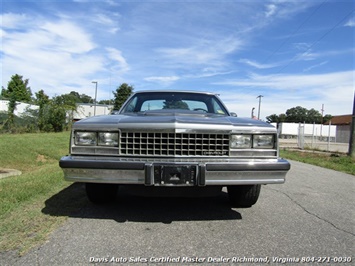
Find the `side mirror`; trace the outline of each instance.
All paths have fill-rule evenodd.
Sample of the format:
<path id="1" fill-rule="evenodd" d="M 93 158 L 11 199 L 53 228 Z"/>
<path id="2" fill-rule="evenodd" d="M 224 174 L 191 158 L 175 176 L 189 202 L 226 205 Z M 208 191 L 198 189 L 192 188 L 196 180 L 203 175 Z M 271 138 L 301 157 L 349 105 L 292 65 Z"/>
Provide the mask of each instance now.
<path id="1" fill-rule="evenodd" d="M 231 112 L 230 115 L 233 117 L 237 117 L 238 116 L 235 112 Z"/>

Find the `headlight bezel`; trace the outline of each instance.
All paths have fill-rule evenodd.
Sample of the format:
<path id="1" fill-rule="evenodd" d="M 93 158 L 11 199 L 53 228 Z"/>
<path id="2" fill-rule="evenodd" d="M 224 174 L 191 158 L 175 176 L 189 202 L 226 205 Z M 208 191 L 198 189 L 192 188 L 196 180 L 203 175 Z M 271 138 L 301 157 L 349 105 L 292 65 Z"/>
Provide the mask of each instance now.
<path id="1" fill-rule="evenodd" d="M 98 141 L 97 145 L 100 146 L 118 147 L 119 145 L 119 133 L 117 132 L 98 132 Z"/>
<path id="2" fill-rule="evenodd" d="M 275 136 L 270 134 L 257 134 L 253 135 L 253 148 L 256 149 L 273 149 L 275 146 Z"/>
<path id="3" fill-rule="evenodd" d="M 230 148 L 233 149 L 250 149 L 252 146 L 252 135 L 250 134 L 232 134 L 230 140 Z"/>
<path id="4" fill-rule="evenodd" d="M 251 149 L 275 149 L 276 147 L 276 139 L 275 134 L 231 134 L 230 143 L 230 150 Z M 236 145 L 238 141 L 239 139 L 239 145 Z"/>
<path id="5" fill-rule="evenodd" d="M 118 147 L 119 145 L 119 139 L 120 137 L 119 132 L 115 131 L 84 131 L 78 130 L 73 133 L 75 134 L 74 135 L 73 144 L 76 146 L 95 147 L 93 146 L 108 147 Z"/>
<path id="6" fill-rule="evenodd" d="M 97 144 L 97 134 L 96 132 L 86 131 L 75 131 L 74 134 L 74 144 L 77 146 L 96 146 Z"/>

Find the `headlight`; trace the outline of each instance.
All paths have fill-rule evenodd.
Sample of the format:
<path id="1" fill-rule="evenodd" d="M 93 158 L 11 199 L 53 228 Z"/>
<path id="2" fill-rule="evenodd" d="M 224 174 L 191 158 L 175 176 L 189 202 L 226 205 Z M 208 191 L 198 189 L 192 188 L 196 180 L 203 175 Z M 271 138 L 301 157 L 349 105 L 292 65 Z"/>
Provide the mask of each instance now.
<path id="1" fill-rule="evenodd" d="M 253 138 L 253 148 L 258 148 L 265 149 L 274 148 L 274 136 L 272 135 L 254 135 Z"/>
<path id="2" fill-rule="evenodd" d="M 97 144 L 96 133 L 97 132 L 75 132 L 75 145 L 91 146 L 91 145 L 95 146 Z"/>
<path id="3" fill-rule="evenodd" d="M 118 133 L 103 132 L 98 134 L 98 145 L 109 146 L 118 146 Z"/>
<path id="4" fill-rule="evenodd" d="M 231 147 L 232 149 L 245 148 L 251 148 L 251 135 L 232 135 L 231 138 Z"/>

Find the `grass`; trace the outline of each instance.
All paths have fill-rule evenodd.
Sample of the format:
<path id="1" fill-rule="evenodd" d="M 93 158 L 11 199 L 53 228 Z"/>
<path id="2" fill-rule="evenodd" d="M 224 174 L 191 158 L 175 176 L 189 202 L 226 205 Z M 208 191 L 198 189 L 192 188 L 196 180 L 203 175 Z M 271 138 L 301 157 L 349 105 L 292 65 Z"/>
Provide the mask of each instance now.
<path id="1" fill-rule="evenodd" d="M 355 175 L 355 159 L 348 156 L 335 154 L 331 155 L 327 153 L 306 151 L 308 152 L 293 150 L 280 150 L 280 156 L 288 159 L 302 162 L 334 170 L 350 174 Z"/>
<path id="2" fill-rule="evenodd" d="M 38 243 L 42 243 L 47 238 L 48 234 L 65 221 L 66 217 L 62 216 L 49 215 L 43 212 L 46 207 L 46 201 L 67 187 L 71 185 L 71 183 L 64 181 L 62 172 L 58 164 L 60 157 L 68 153 L 69 132 L 62 133 L 20 134 L 4 134 L 0 135 L 0 168 L 10 168 L 22 171 L 22 175 L 1 179 L 0 180 L 0 251 L 16 250 L 23 254 Z"/>

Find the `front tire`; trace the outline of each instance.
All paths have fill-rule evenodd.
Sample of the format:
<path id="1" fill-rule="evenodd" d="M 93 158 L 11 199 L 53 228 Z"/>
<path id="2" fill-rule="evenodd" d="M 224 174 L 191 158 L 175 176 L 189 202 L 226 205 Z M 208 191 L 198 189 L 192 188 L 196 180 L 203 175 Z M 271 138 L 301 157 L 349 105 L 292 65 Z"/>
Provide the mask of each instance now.
<path id="1" fill-rule="evenodd" d="M 241 185 L 237 186 L 228 186 L 227 188 L 230 202 L 233 208 L 234 207 L 239 207 L 246 208 L 250 207 L 256 203 L 259 197 L 260 191 L 261 189 L 261 185 Z"/>
<path id="2" fill-rule="evenodd" d="M 86 192 L 88 199 L 92 202 L 96 204 L 101 204 L 105 203 L 112 202 L 116 199 L 118 189 L 118 185 L 116 184 L 111 184 L 91 183 L 86 183 Z"/>

